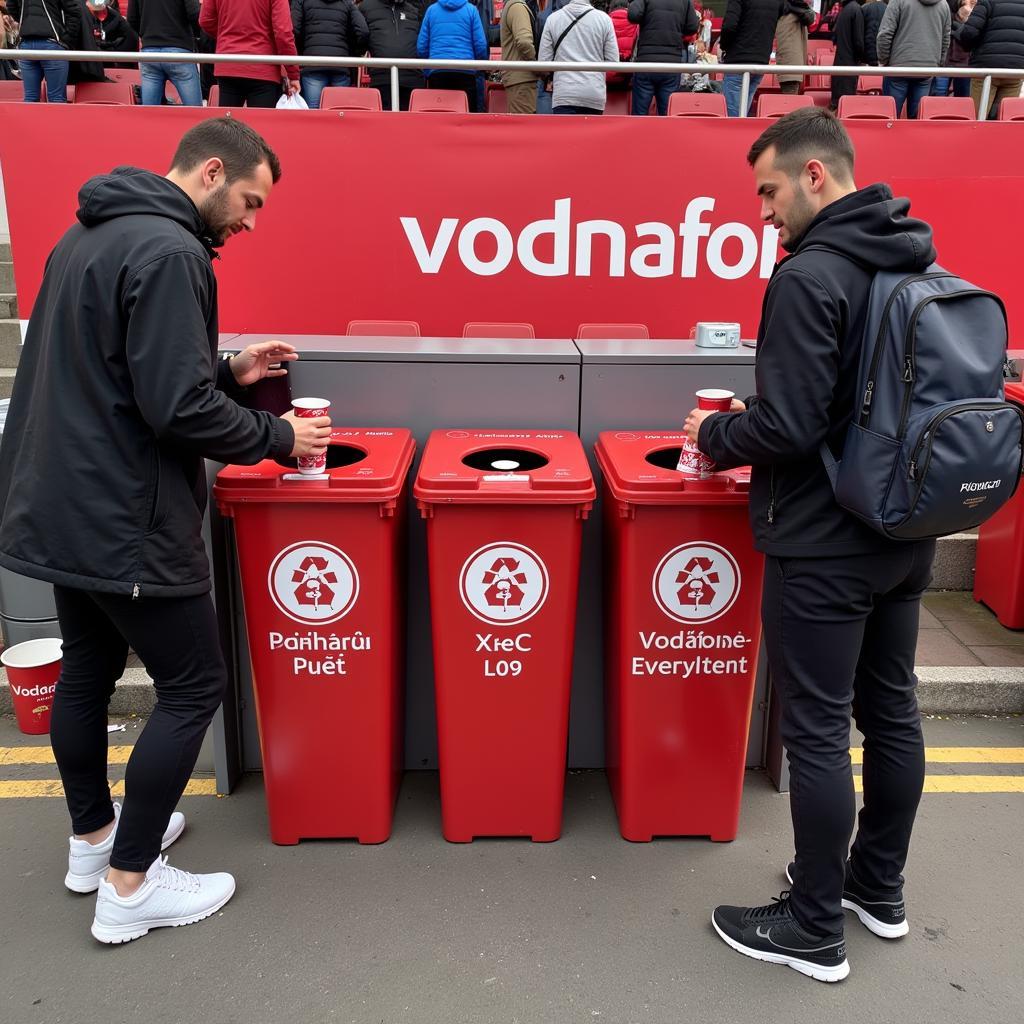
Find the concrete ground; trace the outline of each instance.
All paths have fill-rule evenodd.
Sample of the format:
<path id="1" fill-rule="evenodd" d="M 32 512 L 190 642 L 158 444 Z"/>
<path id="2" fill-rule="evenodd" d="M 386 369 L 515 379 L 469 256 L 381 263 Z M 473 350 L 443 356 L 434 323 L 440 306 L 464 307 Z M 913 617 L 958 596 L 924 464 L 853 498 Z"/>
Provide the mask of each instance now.
<path id="1" fill-rule="evenodd" d="M 187 831 L 170 852 L 173 863 L 194 871 L 230 869 L 238 880 L 238 892 L 221 914 L 192 927 L 158 931 L 125 947 L 100 947 L 88 934 L 94 901 L 63 890 L 68 824 L 61 799 L 50 797 L 0 799 L 0 899 L 5 927 L 0 969 L 0 1020 L 5 1024 L 217 1021 L 221 1024 L 336 1021 L 354 1024 L 537 1024 L 776 1020 L 786 1022 L 953 1022 L 1018 1023 L 1023 1003 L 1020 854 L 1024 838 L 1024 718 L 928 718 L 929 776 L 907 873 L 909 937 L 893 944 L 873 937 L 848 914 L 850 978 L 838 986 L 818 984 L 788 969 L 756 963 L 728 950 L 712 933 L 708 917 L 715 902 L 766 902 L 786 886 L 781 872 L 791 852 L 788 804 L 759 772 L 748 773 L 739 838 L 729 845 L 693 839 L 631 844 L 619 839 L 606 780 L 598 771 L 568 777 L 564 838 L 546 846 L 519 840 L 479 840 L 466 846 L 448 845 L 440 835 L 437 775 L 407 774 L 390 842 L 373 848 L 346 842 L 309 842 L 277 848 L 268 841 L 261 778 L 250 775 L 231 797 L 186 796 Z M 12 785 L 57 779 L 41 737 L 22 737 L 6 718 L 0 721 L 0 792 L 9 796 Z M 110 743 L 131 744 L 138 721 Z M 123 777 L 123 765 L 111 765 L 111 779 Z"/>

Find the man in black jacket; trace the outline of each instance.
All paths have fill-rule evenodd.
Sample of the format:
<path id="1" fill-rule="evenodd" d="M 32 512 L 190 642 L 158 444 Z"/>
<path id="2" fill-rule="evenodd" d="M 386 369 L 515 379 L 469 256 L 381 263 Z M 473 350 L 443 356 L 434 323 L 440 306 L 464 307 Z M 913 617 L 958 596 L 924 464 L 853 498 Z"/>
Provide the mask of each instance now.
<path id="1" fill-rule="evenodd" d="M 732 64 L 769 64 L 778 20 L 786 11 L 786 0 L 728 0 L 720 36 L 720 43 L 725 63 Z M 729 117 L 736 117 L 741 115 L 742 74 L 726 74 L 723 78 L 723 88 Z M 763 78 L 762 74 L 751 74 L 746 110 L 742 112 L 747 117 L 756 90 Z"/>
<path id="2" fill-rule="evenodd" d="M 370 56 L 383 58 L 395 57 L 416 59 L 417 55 L 417 42 L 421 21 L 421 7 L 413 0 L 363 0 L 359 7 L 368 26 Z M 399 108 L 407 111 L 412 90 L 425 87 L 426 83 L 422 72 L 414 70 L 402 70 L 399 75 Z M 389 69 L 370 69 L 370 85 L 381 90 L 385 109 L 390 109 L 390 87 L 391 77 Z"/>
<path id="3" fill-rule="evenodd" d="M 757 344 L 756 396 L 730 413 L 710 415 L 695 409 L 686 421 L 686 432 L 721 468 L 752 464 L 750 513 L 756 547 L 766 554 L 762 612 L 765 641 L 775 691 L 780 698 L 782 738 L 789 756 L 796 859 L 788 870 L 793 889 L 773 905 L 757 908 L 718 906 L 712 920 L 718 933 L 731 947 L 758 959 L 784 963 L 822 981 L 838 981 L 848 973 L 842 908 L 852 909 L 871 932 L 889 939 L 907 934 L 902 875 L 924 776 L 924 748 L 916 700 L 914 667 L 920 600 L 930 578 L 935 541 L 893 542 L 872 531 L 837 505 L 819 450 L 824 441 L 838 458 L 860 396 L 855 394 L 869 292 L 875 269 L 920 272 L 936 258 L 929 225 L 908 216 L 909 204 L 880 183 L 857 191 L 853 176 L 854 148 L 840 122 L 828 111 L 811 107 L 788 114 L 761 135 L 749 154 L 764 220 L 777 226 L 787 256 L 775 269 L 765 294 Z M 864 738 L 864 805 L 851 851 L 855 804 L 849 749 L 850 707 Z"/>
<path id="4" fill-rule="evenodd" d="M 865 63 L 867 55 L 866 49 L 865 28 L 866 21 L 863 8 L 859 0 L 842 0 L 842 8 L 836 23 L 833 36 L 836 48 L 835 53 L 835 64 L 842 66 L 860 65 Z M 860 76 L 833 75 L 830 80 L 831 100 L 830 105 L 832 110 L 837 110 L 839 101 L 842 96 L 856 94 Z"/>
<path id="5" fill-rule="evenodd" d="M 195 51 L 200 5 L 199 0 L 128 0 L 128 22 L 140 37 L 143 52 L 189 53 Z M 167 81 L 173 83 L 183 105 L 201 106 L 203 100 L 198 64 L 145 62 L 141 66 L 141 102 L 146 105 L 159 105 L 163 103 Z"/>
<path id="6" fill-rule="evenodd" d="M 140 38 L 113 4 L 109 4 L 107 0 L 86 0 L 85 32 L 101 51 L 120 52 L 138 51 Z M 134 67 L 138 65 L 108 64 L 112 67 Z"/>
<path id="7" fill-rule="evenodd" d="M 51 740 L 73 824 L 66 886 L 76 892 L 98 891 L 92 934 L 102 942 L 124 942 L 164 925 L 193 923 L 214 912 L 233 894 L 230 874 L 190 875 L 169 867 L 159 853 L 181 833 L 185 821 L 175 810 L 227 681 L 210 591 L 209 565 L 201 533 L 207 491 L 203 458 L 240 463 L 324 451 L 330 420 L 279 418 L 235 403 L 249 383 L 283 373 L 279 362 L 296 358 L 293 348 L 274 341 L 249 347 L 229 361 L 218 361 L 217 286 L 211 263 L 216 246 L 253 224 L 280 173 L 279 161 L 261 137 L 235 117 L 204 121 L 184 134 L 167 177 L 127 166 L 92 179 L 81 190 L 77 220 L 52 251 L 32 313 L 0 451 L 0 564 L 15 572 L 53 584 L 63 643 L 63 665 L 52 708 Z M 107 779 L 107 704 L 131 646 L 153 677 L 158 702 L 128 761 L 124 810 L 112 804 Z"/>
<path id="8" fill-rule="evenodd" d="M 972 10 L 962 6 L 953 21 L 953 35 L 962 47 L 970 52 L 970 66 L 974 68 L 1024 68 L 1024 0 L 979 0 Z M 972 79 L 971 92 L 979 120 L 998 116 L 998 106 L 1003 98 L 1019 95 L 1022 84 L 1020 79 L 993 78 L 989 109 L 983 113 L 980 108 L 983 78 Z"/>
<path id="9" fill-rule="evenodd" d="M 296 46 L 298 55 L 348 57 L 360 57 L 366 52 L 369 37 L 367 25 L 362 13 L 352 0 L 292 0 L 291 11 Z M 303 98 L 311 109 L 319 109 L 322 90 L 328 87 L 346 87 L 352 84 L 352 75 L 348 69 L 328 68 L 300 68 L 301 91 Z"/>
<path id="10" fill-rule="evenodd" d="M 636 55 L 637 62 L 662 63 L 685 63 L 683 36 L 693 36 L 699 28 L 699 20 L 691 0 L 631 0 L 628 11 L 628 21 L 639 25 Z M 648 115 L 653 98 L 657 103 L 657 111 L 660 116 L 667 116 L 669 97 L 679 89 L 680 74 L 649 74 L 639 73 L 632 76 L 632 115 Z"/>
<path id="11" fill-rule="evenodd" d="M 8 0 L 8 11 L 13 21 L 20 26 L 20 49 L 38 51 L 61 51 L 75 48 L 79 42 L 81 30 L 81 13 L 78 0 Z M 48 103 L 65 103 L 69 69 L 68 60 L 48 60 L 21 60 L 19 66 L 24 88 L 24 102 L 39 102 L 42 84 L 45 78 Z"/>

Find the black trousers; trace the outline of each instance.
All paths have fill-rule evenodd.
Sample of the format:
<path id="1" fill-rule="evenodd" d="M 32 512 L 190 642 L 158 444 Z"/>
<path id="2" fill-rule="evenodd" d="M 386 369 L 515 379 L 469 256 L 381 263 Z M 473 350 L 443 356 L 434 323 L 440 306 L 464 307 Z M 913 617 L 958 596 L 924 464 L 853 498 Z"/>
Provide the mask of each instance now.
<path id="1" fill-rule="evenodd" d="M 930 580 L 935 543 L 927 540 L 895 547 L 891 553 L 832 558 L 767 558 L 761 613 L 773 685 L 780 699 L 781 735 L 790 762 L 790 798 L 797 862 L 791 903 L 796 920 L 814 933 L 831 934 L 843 930 L 842 891 L 847 856 L 863 886 L 886 891 L 900 887 L 924 776 L 924 745 L 917 703 L 914 668 L 921 597 Z M 850 845 L 855 820 L 855 794 L 849 753 L 851 714 L 864 736 L 863 801 L 852 851 Z"/>
<path id="2" fill-rule="evenodd" d="M 218 80 L 219 90 L 219 105 L 224 106 L 246 106 L 260 108 L 274 108 L 283 94 L 280 83 L 256 79 L 226 76 L 220 76 Z"/>
<path id="3" fill-rule="evenodd" d="M 479 112 L 476 76 L 471 73 L 447 71 L 434 71 L 427 80 L 427 87 L 435 89 L 461 91 L 466 94 L 469 112 L 475 113 Z"/>
<path id="4" fill-rule="evenodd" d="M 124 871 L 146 871 L 159 854 L 162 834 L 194 768 L 206 729 L 221 701 L 227 678 L 212 601 L 208 594 L 193 597 L 140 599 L 54 586 L 56 605 L 63 641 L 63 664 L 52 707 L 51 741 L 76 835 L 97 831 L 114 818 L 107 776 L 107 707 L 117 681 L 124 672 L 129 645 L 138 654 L 154 682 L 157 704 L 127 763 L 124 803 L 111 857 L 111 866 Z"/>

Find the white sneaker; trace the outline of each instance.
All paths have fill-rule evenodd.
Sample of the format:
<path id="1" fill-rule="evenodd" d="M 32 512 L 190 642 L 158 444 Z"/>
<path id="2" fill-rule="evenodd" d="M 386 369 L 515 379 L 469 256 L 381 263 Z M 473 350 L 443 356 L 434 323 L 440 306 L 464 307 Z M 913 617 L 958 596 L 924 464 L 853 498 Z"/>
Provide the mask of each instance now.
<path id="1" fill-rule="evenodd" d="M 180 926 L 198 922 L 210 916 L 226 904 L 235 891 L 235 881 L 229 873 L 193 874 L 169 866 L 166 857 L 158 857 L 147 871 L 144 882 L 137 891 L 127 898 L 120 897 L 113 886 L 104 879 L 99 882 L 95 916 L 90 930 L 94 938 L 103 943 L 123 943 L 146 935 L 151 928 Z"/>
<path id="2" fill-rule="evenodd" d="M 116 801 L 113 805 L 114 813 L 114 827 L 109 834 L 101 843 L 94 845 L 71 836 L 69 842 L 68 871 L 65 878 L 65 887 L 76 893 L 91 893 L 97 890 L 100 880 L 105 878 L 110 866 L 110 858 L 122 806 Z M 173 811 L 161 841 L 161 850 L 165 850 L 182 835 L 186 820 L 181 812 Z"/>

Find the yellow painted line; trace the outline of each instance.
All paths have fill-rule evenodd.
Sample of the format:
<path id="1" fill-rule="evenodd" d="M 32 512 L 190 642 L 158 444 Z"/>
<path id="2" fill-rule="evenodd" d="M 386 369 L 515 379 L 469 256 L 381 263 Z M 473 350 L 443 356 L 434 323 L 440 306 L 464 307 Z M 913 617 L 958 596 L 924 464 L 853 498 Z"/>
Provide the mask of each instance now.
<path id="1" fill-rule="evenodd" d="M 0 781 L 0 799 L 31 798 L 61 798 L 64 794 L 60 780 L 17 780 L 15 781 Z M 191 779 L 187 784 L 184 792 L 185 796 L 217 796 L 216 779 Z M 124 781 L 119 781 L 111 786 L 111 794 L 115 797 L 124 797 Z"/>
<path id="2" fill-rule="evenodd" d="M 1024 776 L 951 775 L 947 776 L 925 776 L 923 793 L 970 794 L 1006 794 L 1017 793 L 1024 794 Z M 862 778 L 855 775 L 854 780 L 856 792 L 863 792 Z"/>
<path id="3" fill-rule="evenodd" d="M 1024 764 L 1024 747 L 926 747 L 925 753 L 926 761 L 933 763 L 977 763 Z M 863 764 L 863 748 L 851 748 L 851 759 L 853 764 Z"/>
<path id="4" fill-rule="evenodd" d="M 0 747 L 0 766 L 9 765 L 40 764 L 55 764 L 55 759 L 50 746 L 19 746 L 15 747 Z M 108 764 L 122 764 L 126 763 L 133 749 L 131 746 L 110 746 L 108 750 Z"/>

